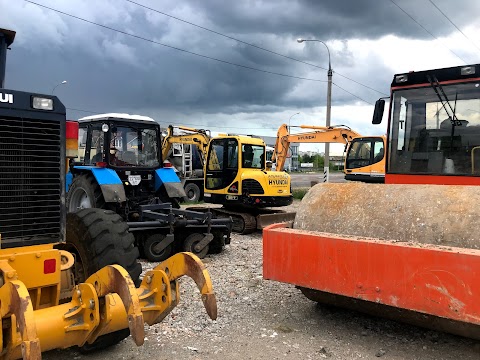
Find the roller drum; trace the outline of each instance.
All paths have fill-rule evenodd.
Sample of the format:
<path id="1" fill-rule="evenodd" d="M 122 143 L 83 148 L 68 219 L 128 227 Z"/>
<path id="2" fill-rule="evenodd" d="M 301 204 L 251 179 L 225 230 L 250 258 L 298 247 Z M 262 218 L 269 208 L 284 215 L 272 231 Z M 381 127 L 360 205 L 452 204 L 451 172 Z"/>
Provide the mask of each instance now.
<path id="1" fill-rule="evenodd" d="M 295 219 L 294 228 L 311 231 L 368 237 L 419 244 L 431 244 L 476 249 L 480 249 L 480 242 L 476 225 L 480 223 L 480 213 L 477 207 L 480 203 L 480 189 L 475 186 L 380 184 L 348 183 L 336 184 L 326 183 L 313 186 L 302 201 Z"/>

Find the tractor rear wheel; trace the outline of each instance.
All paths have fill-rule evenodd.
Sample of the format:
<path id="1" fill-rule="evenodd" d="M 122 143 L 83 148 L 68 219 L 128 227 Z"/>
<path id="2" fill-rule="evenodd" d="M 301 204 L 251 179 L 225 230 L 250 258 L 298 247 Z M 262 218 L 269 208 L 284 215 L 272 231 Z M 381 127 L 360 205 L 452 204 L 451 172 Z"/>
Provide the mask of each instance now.
<path id="1" fill-rule="evenodd" d="M 133 234 L 128 232 L 128 226 L 119 215 L 111 211 L 93 208 L 88 208 L 67 214 L 65 250 L 72 252 L 76 255 L 75 272 L 75 279 L 77 284 L 83 282 L 91 275 L 102 268 L 108 265 L 118 264 L 125 268 L 135 283 L 139 285 L 139 277 L 142 270 L 141 266 L 137 261 L 139 254 L 137 247 L 135 247 Z M 80 352 L 88 352 L 101 349 L 115 344 L 129 336 L 129 329 L 124 329 L 99 337 L 93 344 L 86 344 L 80 348 Z"/>
<path id="2" fill-rule="evenodd" d="M 69 189 L 66 199 L 67 211 L 71 213 L 82 209 L 91 208 L 105 208 L 106 203 L 99 185 L 98 184 L 93 176 L 89 174 L 84 174 L 75 177 Z"/>

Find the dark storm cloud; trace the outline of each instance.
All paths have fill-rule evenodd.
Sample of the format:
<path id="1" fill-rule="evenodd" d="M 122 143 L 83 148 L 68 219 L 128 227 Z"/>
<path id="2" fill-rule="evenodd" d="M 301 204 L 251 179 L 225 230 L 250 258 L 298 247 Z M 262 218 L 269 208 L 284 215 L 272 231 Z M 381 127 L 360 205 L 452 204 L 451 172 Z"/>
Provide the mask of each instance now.
<path id="1" fill-rule="evenodd" d="M 225 113 L 273 111 L 280 109 L 324 105 L 326 86 L 324 82 L 310 82 L 253 71 L 180 52 L 94 26 L 21 1 L 0 0 L 0 27 L 9 27 L 18 30 L 17 41 L 9 55 L 7 85 L 13 88 L 49 93 L 56 84 L 66 79 L 69 83 L 55 90 L 68 107 L 97 111 L 146 111 L 159 114 L 173 112 L 193 115 L 197 113 Z M 416 25 L 389 1 L 368 0 L 318 1 L 228 1 L 220 0 L 175 2 L 138 0 L 146 5 L 286 55 L 327 67 L 324 47 L 295 44 L 297 36 L 320 37 L 324 40 L 376 39 L 389 34 L 411 39 L 428 39 L 429 35 Z M 42 4 L 150 39 L 198 53 L 247 66 L 290 75 L 326 80 L 326 71 L 292 61 L 216 35 L 123 1 L 98 0 L 93 8 L 91 1 L 81 0 L 70 1 L 38 0 Z M 387 93 L 392 71 L 379 60 L 371 59 L 361 72 L 350 73 L 351 69 L 361 66 L 352 52 L 346 47 L 332 51 L 332 61 L 336 70 Z M 455 31 L 426 0 L 395 0 L 439 37 Z M 465 1 L 453 8 L 452 2 L 436 0 L 437 4 L 453 17 L 459 27 L 473 22 L 480 6 L 477 1 Z M 379 94 L 336 75 L 334 82 L 372 103 Z M 334 87 L 334 106 L 355 102 L 359 99 Z M 87 114 L 72 112 L 76 117 Z"/>

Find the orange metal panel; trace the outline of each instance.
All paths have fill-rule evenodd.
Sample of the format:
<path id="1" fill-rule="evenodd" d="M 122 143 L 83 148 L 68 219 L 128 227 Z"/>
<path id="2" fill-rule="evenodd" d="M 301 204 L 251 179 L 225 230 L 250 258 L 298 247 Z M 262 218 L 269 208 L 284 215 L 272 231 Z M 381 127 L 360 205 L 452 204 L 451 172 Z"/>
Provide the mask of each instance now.
<path id="1" fill-rule="evenodd" d="M 426 184 L 449 185 L 480 185 L 480 176 L 455 176 L 427 175 L 393 174 L 386 174 L 385 179 L 385 184 Z"/>
<path id="2" fill-rule="evenodd" d="M 478 281 L 480 273 L 480 250 L 443 247 L 432 245 L 425 246 L 374 239 L 338 236 L 326 233 L 316 233 L 287 228 L 285 224 L 275 224 L 263 230 L 263 274 L 264 278 L 359 299 L 411 310 L 469 323 L 480 324 L 480 285 Z"/>

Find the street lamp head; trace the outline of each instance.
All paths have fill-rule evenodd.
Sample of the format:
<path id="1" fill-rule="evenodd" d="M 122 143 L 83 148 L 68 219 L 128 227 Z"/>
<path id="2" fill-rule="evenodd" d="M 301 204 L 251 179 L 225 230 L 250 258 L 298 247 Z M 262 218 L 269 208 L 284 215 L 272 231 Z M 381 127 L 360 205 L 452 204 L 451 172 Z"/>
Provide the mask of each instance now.
<path id="1" fill-rule="evenodd" d="M 62 84 L 66 84 L 68 82 L 65 80 L 60 83 Z"/>
<path id="2" fill-rule="evenodd" d="M 301 38 L 298 38 L 297 41 L 299 43 L 303 43 L 305 40 Z"/>

